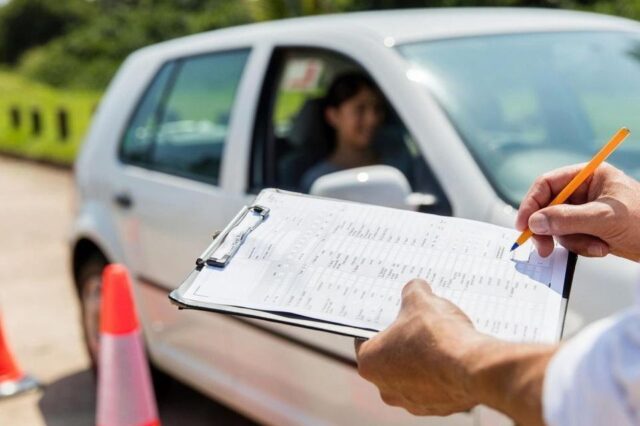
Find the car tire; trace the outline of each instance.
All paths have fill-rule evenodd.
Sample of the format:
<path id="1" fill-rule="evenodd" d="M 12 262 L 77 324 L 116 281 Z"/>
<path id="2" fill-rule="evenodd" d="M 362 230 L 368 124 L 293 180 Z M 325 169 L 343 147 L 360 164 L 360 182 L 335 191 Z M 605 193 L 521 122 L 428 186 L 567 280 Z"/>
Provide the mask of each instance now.
<path id="1" fill-rule="evenodd" d="M 79 267 L 77 275 L 77 287 L 81 313 L 81 323 L 85 345 L 91 366 L 95 373 L 97 369 L 99 346 L 99 335 L 100 307 L 102 280 L 101 277 L 103 269 L 108 263 L 103 256 L 97 254 L 92 256 Z"/>
<path id="2" fill-rule="evenodd" d="M 97 377 L 99 347 L 100 325 L 100 311 L 102 280 L 102 272 L 108 262 L 101 254 L 95 254 L 82 264 L 79 269 L 77 275 L 77 286 L 78 294 L 81 310 L 81 321 L 85 346 L 90 362 L 90 366 L 95 377 Z M 170 385 L 171 378 L 165 373 L 153 365 L 149 359 L 149 366 L 156 393 L 157 395 Z"/>

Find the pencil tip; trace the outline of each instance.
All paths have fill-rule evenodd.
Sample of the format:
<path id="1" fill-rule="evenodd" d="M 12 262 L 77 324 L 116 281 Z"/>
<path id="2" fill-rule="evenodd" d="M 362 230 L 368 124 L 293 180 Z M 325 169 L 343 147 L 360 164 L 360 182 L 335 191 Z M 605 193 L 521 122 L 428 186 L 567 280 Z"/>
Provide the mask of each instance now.
<path id="1" fill-rule="evenodd" d="M 513 251 L 519 247 L 519 245 L 517 242 L 513 244 L 510 250 L 511 253 Z"/>

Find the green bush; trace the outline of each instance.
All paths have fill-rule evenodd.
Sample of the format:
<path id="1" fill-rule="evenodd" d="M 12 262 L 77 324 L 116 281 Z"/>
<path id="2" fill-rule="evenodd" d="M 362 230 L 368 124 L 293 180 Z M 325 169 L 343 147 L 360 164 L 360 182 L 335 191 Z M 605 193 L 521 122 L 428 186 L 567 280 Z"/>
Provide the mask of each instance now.
<path id="1" fill-rule="evenodd" d="M 66 33 L 74 28 L 91 20 L 94 9 L 87 1 L 79 0 L 51 1 L 43 0 L 13 0 L 0 9 L 0 61 L 9 64 L 15 64 L 20 56 L 26 51 L 32 47 L 44 44 Z"/>

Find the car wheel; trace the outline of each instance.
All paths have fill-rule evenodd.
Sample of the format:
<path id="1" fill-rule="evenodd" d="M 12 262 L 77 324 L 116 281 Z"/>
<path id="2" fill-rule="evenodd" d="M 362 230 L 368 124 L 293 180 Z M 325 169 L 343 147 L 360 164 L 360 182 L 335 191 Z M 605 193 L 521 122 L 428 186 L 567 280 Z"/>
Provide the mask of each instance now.
<path id="1" fill-rule="evenodd" d="M 100 255 L 95 255 L 85 262 L 80 268 L 78 274 L 78 294 L 80 299 L 81 309 L 82 325 L 85 344 L 90 359 L 92 371 L 97 374 L 97 368 L 99 356 L 100 334 L 100 315 L 102 280 L 102 272 L 104 268 L 108 263 L 105 258 Z M 166 387 L 168 386 L 172 379 L 165 373 L 154 366 L 153 363 L 149 362 L 150 370 L 155 389 L 158 394 Z"/>
<path id="2" fill-rule="evenodd" d="M 100 255 L 94 255 L 81 265 L 78 274 L 78 292 L 81 308 L 81 318 L 85 345 L 89 356 L 92 368 L 95 373 L 99 356 L 100 318 L 101 290 L 102 286 L 102 271 L 108 262 Z"/>

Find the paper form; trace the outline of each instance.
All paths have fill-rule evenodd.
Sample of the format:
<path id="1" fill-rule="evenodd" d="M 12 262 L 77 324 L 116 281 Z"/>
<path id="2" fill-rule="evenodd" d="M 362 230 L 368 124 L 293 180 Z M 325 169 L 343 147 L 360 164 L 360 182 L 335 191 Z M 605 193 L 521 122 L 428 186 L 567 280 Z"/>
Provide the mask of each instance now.
<path id="1" fill-rule="evenodd" d="M 203 269 L 185 295 L 187 299 L 298 315 L 330 322 L 375 330 L 385 329 L 397 316 L 401 300 L 401 289 L 410 279 L 418 277 L 427 280 L 436 294 L 455 303 L 469 316 L 478 330 L 509 340 L 551 342 L 557 340 L 559 333 L 563 286 L 568 253 L 559 246 L 549 258 L 540 258 L 529 243 L 510 254 L 509 248 L 519 233 L 514 230 L 463 219 L 437 216 L 366 205 L 305 197 L 267 190 L 255 202 L 271 209 L 269 217 L 249 235 L 242 246 L 224 269 L 209 267 Z"/>

